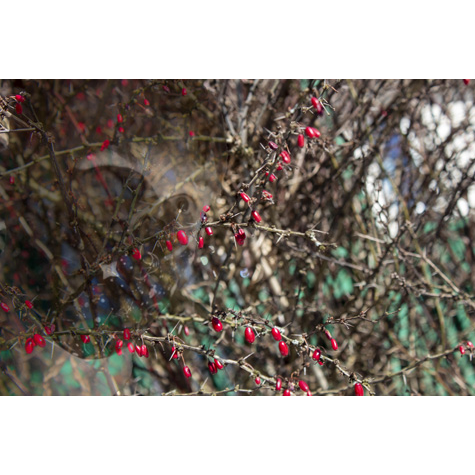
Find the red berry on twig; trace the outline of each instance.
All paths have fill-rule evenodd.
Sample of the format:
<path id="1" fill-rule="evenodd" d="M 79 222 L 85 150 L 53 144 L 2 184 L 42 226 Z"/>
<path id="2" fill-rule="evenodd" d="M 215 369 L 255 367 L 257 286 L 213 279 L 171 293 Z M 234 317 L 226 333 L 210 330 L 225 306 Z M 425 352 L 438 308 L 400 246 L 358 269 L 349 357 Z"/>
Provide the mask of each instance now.
<path id="1" fill-rule="evenodd" d="M 208 365 L 209 371 L 212 373 L 210 374 L 215 374 L 217 373 L 217 369 L 215 363 L 209 362 Z"/>
<path id="2" fill-rule="evenodd" d="M 357 382 L 354 387 L 355 395 L 356 396 L 364 396 L 364 389 L 361 383 Z"/>
<path id="3" fill-rule="evenodd" d="M 291 159 L 290 155 L 287 151 L 283 150 L 280 154 L 280 158 L 281 157 L 283 162 L 288 165 L 289 163 L 290 165 Z"/>
<path id="4" fill-rule="evenodd" d="M 313 354 L 312 357 L 314 360 L 319 360 L 321 356 L 321 350 L 317 348 L 317 350 L 316 348 Z"/>
<path id="5" fill-rule="evenodd" d="M 250 198 L 246 193 L 242 192 L 240 194 L 241 199 L 247 203 L 249 203 L 250 199 Z"/>
<path id="6" fill-rule="evenodd" d="M 215 358 L 214 363 L 216 367 L 218 370 L 222 370 L 224 367 L 224 366 L 219 360 Z"/>
<path id="7" fill-rule="evenodd" d="M 3 302 L 2 303 L 1 301 L 0 306 L 4 312 L 9 312 L 10 309 L 8 305 Z"/>
<path id="8" fill-rule="evenodd" d="M 210 207 L 209 205 L 205 205 L 204 207 L 203 205 L 203 212 L 207 213 L 208 212 L 210 211 Z"/>
<path id="9" fill-rule="evenodd" d="M 255 334 L 252 328 L 248 327 L 245 330 L 245 338 L 248 343 L 252 344 L 255 340 Z"/>
<path id="10" fill-rule="evenodd" d="M 255 380 L 256 385 L 260 386 L 259 385 L 261 384 L 261 380 L 260 377 L 256 377 Z"/>
<path id="11" fill-rule="evenodd" d="M 27 300 L 25 300 L 25 305 L 30 309 L 34 308 L 33 307 L 33 305 L 31 301 Z"/>
<path id="12" fill-rule="evenodd" d="M 25 346 L 25 350 L 27 354 L 31 354 L 34 348 L 33 340 L 30 338 L 29 337 L 26 341 Z"/>
<path id="13" fill-rule="evenodd" d="M 332 338 L 331 341 L 331 345 L 334 351 L 338 350 L 338 345 L 335 339 Z"/>
<path id="14" fill-rule="evenodd" d="M 130 340 L 131 334 L 130 330 L 126 328 L 123 332 L 123 337 L 125 341 Z"/>
<path id="15" fill-rule="evenodd" d="M 271 149 L 275 151 L 276 150 L 278 149 L 278 145 L 274 142 L 273 141 L 269 141 L 268 144 Z"/>
<path id="16" fill-rule="evenodd" d="M 131 342 L 130 341 L 127 345 L 127 347 L 130 353 L 134 353 L 135 351 L 135 345 Z"/>
<path id="17" fill-rule="evenodd" d="M 211 227 L 207 226 L 205 229 L 205 231 L 209 237 L 210 236 L 213 235 L 213 231 Z"/>
<path id="18" fill-rule="evenodd" d="M 271 332 L 273 337 L 276 341 L 278 341 L 282 340 L 282 337 L 280 331 L 275 327 L 274 327 Z"/>
<path id="19" fill-rule="evenodd" d="M 123 117 L 120 113 L 118 114 L 117 115 L 117 121 L 118 123 L 122 123 L 123 121 Z"/>
<path id="20" fill-rule="evenodd" d="M 458 348 L 461 355 L 462 357 L 465 353 L 465 349 L 464 346 L 460 345 L 462 346 L 458 346 L 460 347 Z"/>
<path id="21" fill-rule="evenodd" d="M 199 238 L 198 247 L 200 249 L 202 249 L 204 246 L 204 241 L 203 237 L 200 236 Z"/>
<path id="22" fill-rule="evenodd" d="M 170 252 L 171 251 L 173 250 L 173 246 L 170 240 L 167 240 L 166 243 L 167 248 Z"/>
<path id="23" fill-rule="evenodd" d="M 139 260 L 143 257 L 142 256 L 140 252 L 136 247 L 133 251 L 132 256 L 134 259 L 138 261 Z"/>
<path id="24" fill-rule="evenodd" d="M 183 95 L 181 96 L 185 96 L 187 95 L 187 91 L 186 88 L 182 88 L 181 94 Z"/>
<path id="25" fill-rule="evenodd" d="M 221 332 L 223 329 L 222 323 L 221 322 L 218 318 L 214 317 L 213 317 L 212 321 L 212 325 L 215 331 L 217 332 Z"/>
<path id="26" fill-rule="evenodd" d="M 309 387 L 307 383 L 305 381 L 301 380 L 299 382 L 299 386 L 301 390 L 305 392 L 309 391 Z"/>
<path id="27" fill-rule="evenodd" d="M 282 380 L 279 378 L 277 378 L 276 383 L 276 388 L 275 386 L 276 391 L 280 391 L 282 388 Z"/>
<path id="28" fill-rule="evenodd" d="M 38 334 L 35 334 L 33 337 L 35 344 L 41 347 L 45 347 L 46 343 L 44 337 Z"/>
<path id="29" fill-rule="evenodd" d="M 185 232 L 181 230 L 177 232 L 177 238 L 181 245 L 187 245 L 188 243 L 188 238 Z"/>
<path id="30" fill-rule="evenodd" d="M 188 366 L 184 366 L 183 371 L 186 378 L 190 378 L 192 376 L 190 368 Z"/>
<path id="31" fill-rule="evenodd" d="M 287 390 L 284 390 L 283 396 L 291 396 L 291 391 L 289 389 L 285 389 Z"/>
<path id="32" fill-rule="evenodd" d="M 286 343 L 282 341 L 280 341 L 279 344 L 279 348 L 281 355 L 285 357 L 286 356 L 289 354 L 289 349 Z"/>
<path id="33" fill-rule="evenodd" d="M 22 105 L 19 103 L 18 102 L 15 106 L 16 113 L 20 115 L 23 113 Z"/>
<path id="34" fill-rule="evenodd" d="M 253 210 L 251 215 L 255 222 L 259 223 L 263 220 L 262 219 L 259 213 L 255 210 Z"/>
<path id="35" fill-rule="evenodd" d="M 298 137 L 298 146 L 301 148 L 303 148 L 305 143 L 304 136 L 303 134 L 299 134 Z"/>
<path id="36" fill-rule="evenodd" d="M 86 344 L 90 342 L 90 336 L 88 335 L 81 335 L 81 339 L 84 344 Z"/>

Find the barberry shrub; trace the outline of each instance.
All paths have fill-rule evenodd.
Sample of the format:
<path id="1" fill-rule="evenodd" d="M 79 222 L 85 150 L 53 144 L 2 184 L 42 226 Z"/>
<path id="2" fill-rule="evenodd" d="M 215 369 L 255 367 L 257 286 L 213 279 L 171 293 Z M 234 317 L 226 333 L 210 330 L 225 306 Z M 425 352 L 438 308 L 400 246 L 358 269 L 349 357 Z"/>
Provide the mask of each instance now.
<path id="1" fill-rule="evenodd" d="M 0 132 L 15 138 L 0 143 L 0 345 L 2 363 L 10 369 L 0 373 L 2 394 L 102 394 L 339 395 L 474 394 L 475 374 L 472 361 L 475 317 L 474 282 L 475 177 L 473 88 L 468 80 L 220 80 L 26 81 L 3 81 L 0 102 Z"/>

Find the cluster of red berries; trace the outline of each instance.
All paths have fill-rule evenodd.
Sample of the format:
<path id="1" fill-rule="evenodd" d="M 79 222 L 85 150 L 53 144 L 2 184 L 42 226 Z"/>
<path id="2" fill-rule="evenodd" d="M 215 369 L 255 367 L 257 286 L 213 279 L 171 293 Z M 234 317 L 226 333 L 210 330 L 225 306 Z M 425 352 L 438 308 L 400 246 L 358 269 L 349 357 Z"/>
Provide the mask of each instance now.
<path id="1" fill-rule="evenodd" d="M 16 101 L 15 109 L 16 113 L 20 115 L 21 114 L 23 113 L 22 103 L 26 102 L 25 101 L 25 99 L 22 95 L 18 94 L 14 96 Z"/>
<path id="2" fill-rule="evenodd" d="M 463 344 L 458 347 L 458 349 L 462 357 L 464 355 L 466 351 L 466 346 L 473 354 L 474 348 L 474 346 L 472 342 L 470 341 L 466 341 L 465 345 Z"/>
<path id="3" fill-rule="evenodd" d="M 129 353 L 136 353 L 140 357 L 149 358 L 149 352 L 148 348 L 145 344 L 139 345 L 135 345 L 133 342 L 129 341 L 131 338 L 131 333 L 129 329 L 124 329 L 123 334 L 123 340 L 118 340 L 115 345 L 115 351 L 120 357 L 123 353 L 122 352 L 123 345 L 125 341 L 128 341 L 127 346 Z"/>
<path id="4" fill-rule="evenodd" d="M 219 371 L 217 370 L 221 370 L 225 367 L 224 366 L 220 360 L 216 358 L 214 358 L 214 360 L 208 362 L 208 367 L 211 374 L 215 374 Z"/>
<path id="5" fill-rule="evenodd" d="M 32 353 L 35 346 L 38 346 L 42 348 L 45 347 L 46 343 L 44 337 L 38 334 L 34 334 L 34 336 L 27 339 L 25 343 L 25 350 L 27 354 L 31 354 Z"/>

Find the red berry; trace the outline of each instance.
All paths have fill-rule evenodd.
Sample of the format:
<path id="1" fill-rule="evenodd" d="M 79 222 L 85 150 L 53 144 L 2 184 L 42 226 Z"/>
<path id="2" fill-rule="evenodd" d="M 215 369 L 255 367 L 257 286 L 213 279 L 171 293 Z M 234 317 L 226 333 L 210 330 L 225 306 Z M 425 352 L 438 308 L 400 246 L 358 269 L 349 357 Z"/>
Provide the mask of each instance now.
<path id="1" fill-rule="evenodd" d="M 260 377 L 256 377 L 255 380 L 256 385 L 257 385 L 259 386 L 261 382 L 261 381 Z"/>
<path id="2" fill-rule="evenodd" d="M 466 344 L 469 348 L 473 348 L 474 346 L 472 342 L 471 341 L 467 341 Z"/>
<path id="3" fill-rule="evenodd" d="M 316 348 L 313 354 L 312 357 L 314 360 L 319 360 L 321 356 L 321 350 L 317 348 L 317 350 Z"/>
<path id="4" fill-rule="evenodd" d="M 118 129 L 119 133 L 124 133 L 125 131 L 125 130 L 121 125 Z"/>
<path id="5" fill-rule="evenodd" d="M 29 337 L 26 341 L 25 346 L 25 350 L 27 354 L 31 354 L 34 348 L 33 340 L 30 338 Z"/>
<path id="6" fill-rule="evenodd" d="M 303 134 L 299 134 L 298 137 L 298 146 L 301 148 L 303 148 L 305 143 L 304 136 Z"/>
<path id="7" fill-rule="evenodd" d="M 133 251 L 132 256 L 135 260 L 139 260 L 143 257 L 142 256 L 140 252 L 136 247 Z"/>
<path id="8" fill-rule="evenodd" d="M 100 150 L 101 151 L 103 151 L 109 147 L 110 143 L 110 142 L 107 138 L 102 144 Z"/>
<path id="9" fill-rule="evenodd" d="M 248 327 L 246 327 L 245 332 L 245 338 L 248 343 L 252 344 L 255 340 L 255 334 L 252 328 Z"/>
<path id="10" fill-rule="evenodd" d="M 308 391 L 309 391 L 309 387 L 307 383 L 305 381 L 301 380 L 299 382 L 299 386 L 301 390 L 305 392 Z"/>
<path id="11" fill-rule="evenodd" d="M 140 358 L 142 355 L 142 347 L 138 345 L 135 345 L 135 349 L 136 353 Z"/>
<path id="12" fill-rule="evenodd" d="M 116 350 L 119 349 L 121 349 L 123 346 L 123 340 L 118 340 L 115 345 Z"/>
<path id="13" fill-rule="evenodd" d="M 276 391 L 280 391 L 282 388 L 282 380 L 279 378 L 277 378 L 276 383 L 276 388 L 275 386 Z"/>
<path id="14" fill-rule="evenodd" d="M 312 97 L 311 101 L 313 106 L 316 110 L 317 114 L 320 115 L 323 111 L 323 107 L 321 103 L 316 97 Z"/>
<path id="15" fill-rule="evenodd" d="M 174 359 L 178 359 L 178 353 L 175 346 L 172 346 L 172 358 Z"/>
<path id="16" fill-rule="evenodd" d="M 276 341 L 280 341 L 282 338 L 280 331 L 275 327 L 274 327 L 271 332 L 273 337 Z"/>
<path id="17" fill-rule="evenodd" d="M 283 162 L 288 165 L 289 163 L 290 165 L 291 159 L 290 155 L 287 151 L 283 150 L 280 154 L 280 158 L 281 157 Z"/>
<path id="18" fill-rule="evenodd" d="M 285 389 L 287 390 L 284 390 L 283 396 L 291 396 L 291 391 L 289 389 Z"/>
<path id="19" fill-rule="evenodd" d="M 190 137 L 194 137 L 195 135 L 196 134 L 192 131 L 189 131 L 189 135 Z"/>
<path id="20" fill-rule="evenodd" d="M 81 335 L 81 339 L 84 344 L 86 344 L 90 342 L 90 336 L 88 335 Z"/>
<path id="21" fill-rule="evenodd" d="M 130 353 L 134 353 L 135 351 L 135 347 L 133 343 L 131 342 L 130 341 L 127 345 L 127 347 Z"/>
<path id="22" fill-rule="evenodd" d="M 5 312 L 9 312 L 9 310 L 10 310 L 8 305 L 3 302 L 2 303 L 1 301 L 0 306 Z"/>
<path id="23" fill-rule="evenodd" d="M 188 238 L 185 232 L 181 230 L 177 232 L 177 238 L 181 245 L 187 245 L 188 243 Z"/>
<path id="24" fill-rule="evenodd" d="M 146 358 L 150 357 L 149 356 L 149 352 L 148 347 L 144 344 L 143 344 L 141 349 L 142 351 L 142 356 Z"/>
<path id="25" fill-rule="evenodd" d="M 331 334 L 328 330 L 324 330 L 324 333 L 328 340 L 331 340 L 332 338 Z"/>
<path id="26" fill-rule="evenodd" d="M 209 237 L 210 236 L 213 235 L 213 231 L 211 227 L 209 227 L 209 226 L 205 228 L 205 231 Z"/>
<path id="27" fill-rule="evenodd" d="M 459 350 L 462 357 L 465 353 L 465 348 L 461 345 L 460 347 L 459 345 Z"/>
<path id="28" fill-rule="evenodd" d="M 250 201 L 250 198 L 246 193 L 242 192 L 240 194 L 241 199 L 247 203 Z"/>
<path id="29" fill-rule="evenodd" d="M 187 95 L 187 91 L 186 88 L 182 88 L 181 94 L 183 95 L 181 96 L 185 96 Z"/>
<path id="30" fill-rule="evenodd" d="M 172 251 L 173 247 L 173 246 L 170 240 L 167 240 L 166 242 L 166 246 L 169 251 Z"/>
<path id="31" fill-rule="evenodd" d="M 277 177 L 273 174 L 272 173 L 269 177 L 269 180 L 271 183 L 277 180 Z"/>
<path id="32" fill-rule="evenodd" d="M 19 115 L 23 113 L 22 105 L 19 103 L 18 102 L 15 106 L 16 113 L 19 114 Z"/>
<path id="33" fill-rule="evenodd" d="M 315 130 L 317 130 L 311 127 L 306 127 L 305 132 L 306 136 L 310 138 L 314 138 L 316 137 Z"/>
<path id="34" fill-rule="evenodd" d="M 318 364 L 321 366 L 323 366 L 323 364 L 324 364 L 322 360 L 320 360 L 322 359 L 318 360 Z"/>
<path id="35" fill-rule="evenodd" d="M 470 81 L 470 79 L 463 79 L 463 81 L 465 85 L 469 85 Z"/>
<path id="36" fill-rule="evenodd" d="M 201 249 L 204 247 L 204 241 L 203 237 L 200 236 L 199 239 L 198 248 Z"/>
<path id="37" fill-rule="evenodd" d="M 21 103 L 25 102 L 25 98 L 21 95 L 18 94 L 16 95 L 15 96 L 16 101 Z"/>
<path id="38" fill-rule="evenodd" d="M 53 334 L 53 333 L 55 329 L 55 325 L 50 325 L 52 326 L 45 326 L 45 333 L 46 331 L 47 335 L 49 335 Z"/>
<path id="39" fill-rule="evenodd" d="M 356 396 L 364 396 L 364 389 L 362 385 L 362 384 L 357 382 L 354 387 L 355 395 Z"/>
<path id="40" fill-rule="evenodd" d="M 15 181 L 15 176 L 13 175 L 12 174 L 9 178 L 9 183 L 10 185 L 14 185 Z"/>
<path id="41" fill-rule="evenodd" d="M 283 168 L 282 163 L 279 162 L 277 167 L 276 170 L 277 171 L 281 171 Z"/>
<path id="42" fill-rule="evenodd" d="M 223 329 L 222 323 L 221 322 L 218 318 L 214 317 L 213 317 L 212 321 L 212 325 L 215 331 L 217 332 L 221 332 Z"/>
<path id="43" fill-rule="evenodd" d="M 189 329 L 185 324 L 184 328 L 184 332 L 186 336 L 189 336 Z"/>
<path id="44" fill-rule="evenodd" d="M 338 350 L 338 345 L 335 339 L 332 338 L 331 341 L 331 345 L 334 351 Z"/>
<path id="45" fill-rule="evenodd" d="M 188 366 L 184 366 L 183 371 L 186 378 L 190 378 L 192 374 L 191 375 L 191 371 Z"/>
<path id="46" fill-rule="evenodd" d="M 124 341 L 125 340 L 130 340 L 131 334 L 130 330 L 128 329 L 124 329 L 123 334 Z"/>
<path id="47" fill-rule="evenodd" d="M 217 369 L 215 363 L 209 362 L 208 365 L 209 371 L 210 369 L 211 374 L 215 374 L 217 373 Z"/>
<path id="48" fill-rule="evenodd" d="M 271 149 L 275 151 L 276 150 L 278 149 L 278 145 L 275 142 L 269 141 L 268 144 Z"/>
<path id="49" fill-rule="evenodd" d="M 280 341 L 279 344 L 279 348 L 281 355 L 285 357 L 286 356 L 289 354 L 289 349 L 286 343 L 282 341 Z"/>
<path id="50" fill-rule="evenodd" d="M 239 246 L 241 246 L 243 245 L 246 238 L 246 235 L 243 229 L 239 229 L 239 231 L 234 235 L 236 242 Z"/>
<path id="51" fill-rule="evenodd" d="M 31 301 L 27 300 L 26 299 L 25 304 L 29 309 L 32 309 L 33 307 L 33 305 Z"/>
<path id="52" fill-rule="evenodd" d="M 254 220 L 258 223 L 259 223 L 263 220 L 262 219 L 259 213 L 255 210 L 253 210 L 251 215 Z"/>
<path id="53" fill-rule="evenodd" d="M 35 334 L 33 338 L 36 345 L 37 345 L 41 347 L 45 347 L 46 343 L 44 337 L 38 334 Z"/>
<path id="54" fill-rule="evenodd" d="M 118 114 L 117 115 L 117 121 L 118 123 L 122 123 L 123 121 L 123 117 L 120 113 Z"/>
<path id="55" fill-rule="evenodd" d="M 208 212 L 210 211 L 210 207 L 209 205 L 205 205 L 203 208 L 203 212 L 207 213 Z"/>
<path id="56" fill-rule="evenodd" d="M 150 104 L 149 100 L 145 98 L 144 100 L 144 104 L 145 106 L 149 106 Z"/>
<path id="57" fill-rule="evenodd" d="M 314 128 L 312 128 L 314 135 L 315 138 L 319 138 L 321 135 L 320 131 L 318 129 Z"/>
<path id="58" fill-rule="evenodd" d="M 214 363 L 217 369 L 221 370 L 225 367 L 224 366 L 219 360 L 215 358 Z"/>

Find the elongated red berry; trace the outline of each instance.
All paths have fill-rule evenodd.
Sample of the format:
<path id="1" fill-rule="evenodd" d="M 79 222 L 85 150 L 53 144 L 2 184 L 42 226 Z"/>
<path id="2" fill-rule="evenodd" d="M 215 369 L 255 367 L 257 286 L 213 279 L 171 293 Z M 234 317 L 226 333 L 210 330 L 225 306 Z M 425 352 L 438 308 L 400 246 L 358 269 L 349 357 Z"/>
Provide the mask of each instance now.
<path id="1" fill-rule="evenodd" d="M 239 229 L 239 231 L 234 235 L 236 242 L 239 246 L 242 246 L 244 244 L 246 237 L 246 235 L 243 229 Z"/>
<path id="2" fill-rule="evenodd" d="M 310 138 L 314 138 L 315 136 L 314 129 L 311 127 L 306 127 L 305 132 L 306 136 Z"/>
<path id="3" fill-rule="evenodd" d="M 138 261 L 139 260 L 143 257 L 142 256 L 139 250 L 140 249 L 134 248 L 136 249 L 133 249 L 132 257 L 136 260 Z"/>
<path id="4" fill-rule="evenodd" d="M 331 333 L 327 330 L 325 328 L 324 333 L 328 340 L 331 340 L 332 338 Z"/>
<path id="5" fill-rule="evenodd" d="M 49 335 L 53 334 L 53 333 L 55 329 L 55 325 L 50 325 L 52 326 L 45 326 L 45 333 L 46 331 L 47 335 Z"/>
<path id="6" fill-rule="evenodd" d="M 250 198 L 246 193 L 242 192 L 240 194 L 241 199 L 247 203 L 249 203 L 250 199 Z"/>
<path id="7" fill-rule="evenodd" d="M 183 330 L 184 330 L 185 335 L 188 336 L 189 336 L 189 332 L 190 334 L 188 326 L 185 325 Z"/>
<path id="8" fill-rule="evenodd" d="M 222 323 L 221 322 L 218 318 L 214 317 L 213 317 L 212 321 L 212 325 L 215 331 L 217 332 L 221 332 L 223 329 Z"/>
<path id="9" fill-rule="evenodd" d="M 276 391 L 280 391 L 282 388 L 282 380 L 279 378 L 277 378 L 276 383 L 276 388 L 275 386 Z"/>
<path id="10" fill-rule="evenodd" d="M 9 312 L 10 309 L 8 305 L 3 302 L 1 302 L 0 304 L 0 308 L 1 307 L 3 311 L 8 312 Z"/>
<path id="11" fill-rule="evenodd" d="M 274 142 L 273 141 L 269 141 L 268 144 L 271 149 L 275 151 L 276 150 L 278 149 L 278 145 Z"/>
<path id="12" fill-rule="evenodd" d="M 184 366 L 183 371 L 186 378 L 190 378 L 192 376 L 190 368 L 188 366 Z"/>
<path id="13" fill-rule="evenodd" d="M 362 385 L 362 384 L 357 382 L 354 387 L 355 395 L 356 396 L 364 396 L 364 389 Z"/>
<path id="14" fill-rule="evenodd" d="M 188 238 L 185 232 L 181 230 L 180 229 L 177 233 L 177 238 L 181 245 L 186 245 L 188 244 Z"/>
<path id="15" fill-rule="evenodd" d="M 135 351 L 137 355 L 137 356 L 141 357 L 142 355 L 142 347 L 139 345 L 135 345 Z"/>
<path id="16" fill-rule="evenodd" d="M 122 123 L 123 121 L 123 117 L 120 113 L 118 114 L 117 115 L 117 121 L 118 123 Z"/>
<path id="17" fill-rule="evenodd" d="M 318 129 L 314 128 L 312 128 L 313 132 L 315 138 L 319 138 L 321 135 L 320 131 Z"/>
<path id="18" fill-rule="evenodd" d="M 25 346 L 25 350 L 27 354 L 31 354 L 34 348 L 33 340 L 30 338 L 29 337 L 26 341 Z"/>
<path id="19" fill-rule="evenodd" d="M 199 238 L 198 247 L 200 249 L 202 249 L 204 246 L 204 241 L 203 237 L 200 236 Z"/>
<path id="20" fill-rule="evenodd" d="M 25 98 L 22 95 L 18 94 L 16 95 L 15 96 L 16 101 L 21 103 L 25 102 Z"/>
<path id="21" fill-rule="evenodd" d="M 15 106 L 16 113 L 20 115 L 21 114 L 23 113 L 23 109 L 21 104 L 19 103 L 18 102 Z"/>
<path id="22" fill-rule="evenodd" d="M 255 334 L 252 328 L 248 327 L 246 327 L 245 332 L 245 338 L 248 343 L 252 344 L 255 340 Z"/>
<path id="23" fill-rule="evenodd" d="M 462 346 L 459 346 L 459 350 L 462 357 L 465 353 L 465 349 L 464 346 L 460 345 Z"/>
<path id="24" fill-rule="evenodd" d="M 321 350 L 317 348 L 316 348 L 312 356 L 313 359 L 315 360 L 319 360 L 321 356 Z"/>
<path id="25" fill-rule="evenodd" d="M 277 166 L 276 171 L 280 171 L 284 168 L 283 167 L 282 163 L 279 162 Z"/>
<path id="26" fill-rule="evenodd" d="M 283 393 L 283 396 L 291 396 L 291 392 L 290 389 L 285 389 Z"/>
<path id="27" fill-rule="evenodd" d="M 466 343 L 467 347 L 472 348 L 474 348 L 474 346 L 472 342 L 471 341 L 467 341 Z"/>
<path id="28" fill-rule="evenodd" d="M 301 148 L 303 148 L 305 143 L 304 135 L 303 134 L 299 134 L 298 137 L 298 146 Z"/>
<path id="29" fill-rule="evenodd" d="M 172 346 L 172 358 L 174 359 L 178 359 L 178 354 L 177 350 L 175 346 Z"/>
<path id="30" fill-rule="evenodd" d="M 123 340 L 118 340 L 115 344 L 116 351 L 117 349 L 121 349 L 123 346 Z"/>
<path id="31" fill-rule="evenodd" d="M 149 356 L 149 352 L 148 347 L 144 344 L 143 344 L 141 349 L 142 351 L 142 356 L 146 358 L 150 357 Z"/>
<path id="32" fill-rule="evenodd" d="M 331 341 L 331 345 L 334 351 L 338 350 L 338 345 L 335 339 L 332 338 Z"/>
<path id="33" fill-rule="evenodd" d="M 465 85 L 469 85 L 470 81 L 470 79 L 463 79 L 463 81 Z"/>
<path id="34" fill-rule="evenodd" d="M 210 211 L 210 207 L 209 205 L 205 205 L 204 207 L 203 205 L 203 212 L 207 213 L 208 212 Z"/>
<path id="35" fill-rule="evenodd" d="M 317 113 L 319 116 L 323 111 L 323 107 L 321 103 L 316 97 L 312 97 L 311 102 Z"/>
<path id="36" fill-rule="evenodd" d="M 299 386 L 301 390 L 305 392 L 309 391 L 309 387 L 307 383 L 305 381 L 301 380 L 299 380 Z"/>
<path id="37" fill-rule="evenodd" d="M 131 336 L 131 334 L 130 330 L 126 328 L 123 332 L 123 337 L 125 341 L 130 340 Z"/>
<path id="38" fill-rule="evenodd" d="M 149 106 L 150 104 L 149 100 L 145 98 L 144 101 L 143 100 L 145 106 Z"/>
<path id="39" fill-rule="evenodd" d="M 210 370 L 211 374 L 215 374 L 217 373 L 217 369 L 215 363 L 211 362 L 209 362 L 208 364 L 209 372 Z"/>
<path id="40" fill-rule="evenodd" d="M 291 163 L 291 159 L 290 155 L 287 151 L 283 150 L 280 154 L 280 158 L 281 157 L 283 162 L 288 165 L 289 164 Z"/>
<path id="41" fill-rule="evenodd" d="M 123 134 L 125 131 L 124 127 L 120 126 L 119 128 L 118 126 L 118 132 Z"/>
<path id="42" fill-rule="evenodd" d="M 256 377 L 255 380 L 256 385 L 260 386 L 259 385 L 261 384 L 261 380 L 260 377 Z"/>
<path id="43" fill-rule="evenodd" d="M 104 140 L 104 141 L 101 146 L 100 151 L 103 151 L 109 147 L 110 143 L 111 142 L 108 139 Z"/>
<path id="44" fill-rule="evenodd" d="M 210 236 L 213 235 L 213 231 L 211 227 L 207 226 L 205 229 L 205 231 L 209 237 Z"/>
<path id="45" fill-rule="evenodd" d="M 255 210 L 253 210 L 251 215 L 255 222 L 259 223 L 263 220 L 262 219 L 259 213 Z"/>
<path id="46" fill-rule="evenodd" d="M 275 327 L 274 327 L 271 332 L 272 335 L 275 340 L 278 341 L 282 340 L 282 337 L 280 331 Z"/>
<path id="47" fill-rule="evenodd" d="M 25 305 L 30 309 L 34 308 L 33 307 L 33 305 L 31 301 L 27 300 L 25 300 Z"/>
<path id="48" fill-rule="evenodd" d="M 38 334 L 34 334 L 33 338 L 35 343 L 39 346 L 41 347 L 45 347 L 46 343 L 44 337 Z"/>
<path id="49" fill-rule="evenodd" d="M 169 240 L 166 241 L 166 246 L 169 251 L 172 251 L 173 250 L 173 246 L 171 241 Z"/>
<path id="50" fill-rule="evenodd" d="M 281 355 L 285 357 L 286 356 L 289 354 L 289 349 L 287 345 L 284 341 L 280 341 L 279 344 L 279 348 Z"/>
<path id="51" fill-rule="evenodd" d="M 224 367 L 224 366 L 219 360 L 215 358 L 214 363 L 216 367 L 218 370 L 222 370 Z"/>
<path id="52" fill-rule="evenodd" d="M 127 347 L 130 353 L 134 353 L 135 351 L 135 345 L 131 342 L 130 341 L 127 345 Z"/>
<path id="53" fill-rule="evenodd" d="M 318 362 L 319 365 L 322 366 L 323 366 L 324 362 L 323 364 L 323 360 L 319 359 Z"/>
<path id="54" fill-rule="evenodd" d="M 277 180 L 277 178 L 274 174 L 270 174 L 269 178 L 269 182 L 273 183 L 273 182 Z"/>
<path id="55" fill-rule="evenodd" d="M 88 335 L 81 335 L 81 339 L 84 344 L 86 344 L 90 342 L 90 336 Z"/>
<path id="56" fill-rule="evenodd" d="M 187 95 L 187 91 L 186 88 L 182 88 L 181 94 L 183 95 L 181 96 L 185 96 Z"/>

